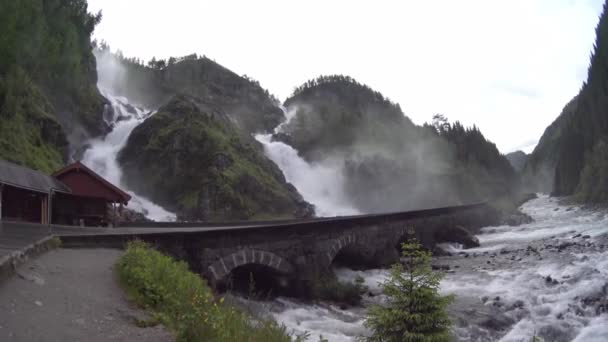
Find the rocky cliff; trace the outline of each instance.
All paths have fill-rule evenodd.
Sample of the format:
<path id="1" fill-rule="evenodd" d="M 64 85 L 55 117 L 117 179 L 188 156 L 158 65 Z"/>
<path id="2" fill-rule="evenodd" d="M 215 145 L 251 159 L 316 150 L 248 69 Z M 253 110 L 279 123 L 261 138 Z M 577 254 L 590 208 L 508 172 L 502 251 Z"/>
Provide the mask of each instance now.
<path id="1" fill-rule="evenodd" d="M 314 213 L 313 207 L 302 200 L 296 189 L 286 182 L 280 169 L 264 156 L 261 146 L 254 140 L 241 134 L 223 108 L 190 95 L 178 95 L 133 131 L 124 150 L 120 153 L 119 160 L 124 170 L 125 183 L 132 189 L 168 209 L 177 212 L 180 220 L 232 220 L 307 217 Z"/>

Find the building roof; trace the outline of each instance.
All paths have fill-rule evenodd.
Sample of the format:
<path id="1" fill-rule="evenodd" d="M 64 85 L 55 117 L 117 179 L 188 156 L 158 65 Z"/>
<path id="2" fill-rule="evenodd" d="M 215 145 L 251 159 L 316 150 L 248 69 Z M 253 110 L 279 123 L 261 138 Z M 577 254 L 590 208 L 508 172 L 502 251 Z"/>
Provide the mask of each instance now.
<path id="1" fill-rule="evenodd" d="M 51 191 L 67 193 L 71 193 L 71 189 L 63 183 L 53 177 L 32 169 L 25 167 L 0 159 L 0 183 L 15 187 L 43 193 L 50 193 Z"/>
<path id="2" fill-rule="evenodd" d="M 102 197 L 113 201 L 119 198 L 119 202 L 126 204 L 132 197 L 127 193 L 111 183 L 79 161 L 76 162 L 65 167 L 64 168 L 53 173 L 53 177 L 64 181 L 71 186 L 73 194 L 77 195 L 95 197 Z M 83 189 L 79 189 L 77 185 L 71 185 L 68 175 L 74 172 L 82 172 L 91 177 L 101 184 L 105 190 L 103 190 L 104 194 L 99 194 L 91 193 L 91 188 Z M 113 196 L 107 196 L 108 190 Z"/>

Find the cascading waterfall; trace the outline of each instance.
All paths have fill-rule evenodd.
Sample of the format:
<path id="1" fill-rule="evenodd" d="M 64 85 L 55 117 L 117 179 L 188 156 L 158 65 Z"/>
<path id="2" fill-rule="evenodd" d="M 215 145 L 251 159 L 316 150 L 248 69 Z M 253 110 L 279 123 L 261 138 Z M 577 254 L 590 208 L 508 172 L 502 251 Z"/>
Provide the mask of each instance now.
<path id="1" fill-rule="evenodd" d="M 358 210 L 351 206 L 344 192 L 344 179 L 341 171 L 342 167 L 339 161 L 327 161 L 323 163 L 309 163 L 298 155 L 297 150 L 282 142 L 272 140 L 272 134 L 260 134 L 255 136 L 256 140 L 263 144 L 266 156 L 278 165 L 285 176 L 286 180 L 294 185 L 305 200 L 315 206 L 316 215 L 320 217 L 351 215 L 359 214 Z M 287 120 L 275 129 L 275 133 L 281 132 L 283 128 L 294 116 L 297 109 L 295 107 L 288 110 L 283 109 Z"/>
<path id="2" fill-rule="evenodd" d="M 156 221 L 174 221 L 176 216 L 145 198 L 138 195 L 133 192 L 128 190 L 122 182 L 122 172 L 118 164 L 117 159 L 118 154 L 126 144 L 129 136 L 133 130 L 149 116 L 152 112 L 129 103 L 127 98 L 116 96 L 106 89 L 100 86 L 99 89 L 103 96 L 110 101 L 113 111 L 104 113 L 104 118 L 113 130 L 102 138 L 92 139 L 89 143 L 90 147 L 85 151 L 82 162 L 96 172 L 112 183 L 124 189 L 133 197 L 128 206 L 129 208 L 142 213 L 147 217 Z"/>

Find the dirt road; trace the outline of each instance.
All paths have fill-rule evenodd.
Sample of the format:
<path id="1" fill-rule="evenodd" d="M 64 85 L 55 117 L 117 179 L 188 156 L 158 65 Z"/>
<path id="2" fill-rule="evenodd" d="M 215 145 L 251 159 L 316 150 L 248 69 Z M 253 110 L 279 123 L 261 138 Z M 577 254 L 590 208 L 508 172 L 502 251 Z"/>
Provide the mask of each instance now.
<path id="1" fill-rule="evenodd" d="M 109 249 L 58 249 L 49 252 L 20 266 L 16 275 L 0 283 L 0 341 L 63 341 L 172 341 L 172 336 L 161 326 L 146 328 L 138 328 L 134 323 L 135 318 L 144 318 L 145 314 L 128 303 L 123 292 L 115 281 L 112 268 L 117 259 L 121 255 L 122 251 Z"/>

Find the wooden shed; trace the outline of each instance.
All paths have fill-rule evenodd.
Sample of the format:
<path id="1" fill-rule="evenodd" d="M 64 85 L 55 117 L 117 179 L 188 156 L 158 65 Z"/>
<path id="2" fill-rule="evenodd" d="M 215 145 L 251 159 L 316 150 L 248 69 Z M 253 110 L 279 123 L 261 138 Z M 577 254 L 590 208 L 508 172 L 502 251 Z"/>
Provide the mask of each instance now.
<path id="1" fill-rule="evenodd" d="M 50 223 L 50 219 L 52 214 L 52 199 L 54 194 L 59 194 L 67 196 L 71 194 L 70 188 L 53 177 L 37 171 L 2 160 L 0 160 L 0 220 L 32 222 L 46 224 Z"/>
<path id="2" fill-rule="evenodd" d="M 59 194 L 55 199 L 55 203 L 53 215 L 53 222 L 61 224 L 88 225 L 93 226 L 104 226 L 112 223 L 108 213 L 108 207 L 115 212 L 111 217 L 116 217 L 116 211 L 122 211 L 123 205 L 127 205 L 131 196 L 106 180 L 102 177 L 78 161 L 54 173 L 53 176 L 71 189 L 71 194 Z"/>
<path id="3" fill-rule="evenodd" d="M 116 223 L 112 221 L 117 215 L 116 211 L 122 211 L 123 205 L 127 205 L 131 196 L 108 181 L 78 161 L 50 175 L 45 174 L 4 160 L 0 160 L 0 221 L 11 221 L 50 224 L 105 226 Z M 110 215 L 112 209 L 114 213 Z"/>

